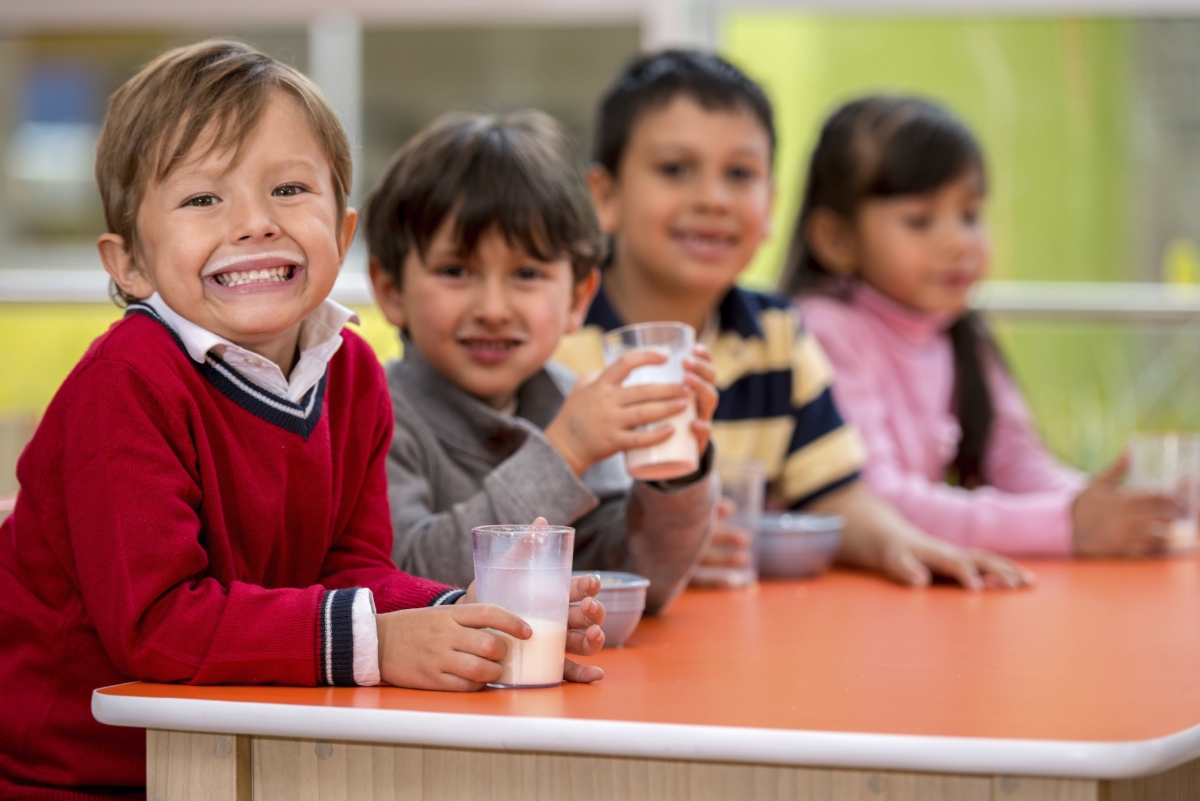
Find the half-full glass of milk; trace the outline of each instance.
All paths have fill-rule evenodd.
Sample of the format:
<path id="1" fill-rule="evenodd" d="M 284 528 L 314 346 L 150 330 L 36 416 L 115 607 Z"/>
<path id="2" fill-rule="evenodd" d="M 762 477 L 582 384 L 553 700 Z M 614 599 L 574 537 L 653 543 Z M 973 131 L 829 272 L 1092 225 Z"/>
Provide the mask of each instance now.
<path id="1" fill-rule="evenodd" d="M 1180 508 L 1182 516 L 1171 523 L 1167 534 L 1167 549 L 1172 552 L 1186 552 L 1196 549 L 1200 516 L 1200 434 L 1168 432 L 1164 433 L 1138 433 L 1131 436 L 1129 446 L 1132 460 L 1127 485 L 1137 490 L 1165 495 L 1174 499 Z"/>
<path id="2" fill-rule="evenodd" d="M 488 686 L 506 688 L 554 686 L 562 682 L 568 617 L 574 529 L 562 526 L 492 525 L 473 528 L 472 535 L 477 598 L 479 602 L 499 605 L 525 620 L 532 630 L 532 637 L 523 641 L 500 632 L 495 632 L 508 641 L 508 654 L 501 662 L 503 671 L 500 679 Z"/>
<path id="3" fill-rule="evenodd" d="M 612 330 L 604 335 L 603 346 L 606 364 L 611 364 L 632 351 L 649 350 L 663 354 L 668 360 L 665 364 L 643 366 L 634 370 L 624 382 L 624 386 L 651 384 L 682 384 L 684 379 L 683 359 L 692 354 L 695 344 L 695 331 L 690 325 L 674 322 L 657 322 L 632 325 Z M 676 478 L 695 472 L 699 462 L 698 444 L 690 426 L 696 418 L 695 397 L 689 395 L 688 408 L 662 422 L 648 425 L 649 430 L 670 424 L 674 431 L 666 441 L 653 446 L 627 451 L 625 455 L 628 471 L 635 479 L 649 481 Z"/>

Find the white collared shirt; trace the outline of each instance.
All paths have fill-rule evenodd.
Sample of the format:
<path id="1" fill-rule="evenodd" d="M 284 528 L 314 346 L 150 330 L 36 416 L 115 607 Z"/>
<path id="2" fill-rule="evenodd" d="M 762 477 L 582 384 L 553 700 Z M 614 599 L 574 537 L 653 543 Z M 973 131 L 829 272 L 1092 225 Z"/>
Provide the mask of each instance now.
<path id="1" fill-rule="evenodd" d="M 297 403 L 324 375 L 327 365 L 342 344 L 341 330 L 347 322 L 361 323 L 356 313 L 328 298 L 301 323 L 299 335 L 300 356 L 289 377 L 285 377 L 279 366 L 272 361 L 237 345 L 180 316 L 156 292 L 144 302 L 151 306 L 178 335 L 190 357 L 198 363 L 204 363 L 207 353 L 213 351 L 243 377 L 271 393 Z"/>

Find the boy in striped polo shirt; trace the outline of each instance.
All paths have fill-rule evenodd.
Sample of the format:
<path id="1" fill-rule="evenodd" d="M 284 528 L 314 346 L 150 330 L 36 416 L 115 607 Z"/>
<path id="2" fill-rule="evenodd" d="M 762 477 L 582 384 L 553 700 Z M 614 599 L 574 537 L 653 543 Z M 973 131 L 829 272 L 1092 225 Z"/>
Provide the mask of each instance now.
<path id="1" fill-rule="evenodd" d="M 1028 573 L 993 553 L 959 550 L 916 529 L 870 491 L 858 477 L 865 452 L 855 432 L 843 422 L 830 392 L 831 370 L 816 340 L 804 331 L 786 298 L 739 289 L 734 282 L 769 233 L 775 136 L 771 106 L 760 86 L 718 56 L 694 51 L 669 51 L 638 58 L 627 67 L 601 103 L 589 184 L 603 229 L 610 235 L 611 257 L 583 329 L 562 343 L 555 358 L 581 373 L 601 367 L 600 334 L 624 324 L 671 319 L 693 325 L 712 352 L 720 398 L 713 422 L 713 439 L 721 458 L 757 458 L 763 462 L 769 482 L 768 502 L 777 507 L 843 515 L 847 521 L 839 561 L 878 571 L 904 584 L 924 585 L 934 572 L 952 577 L 967 587 L 1022 586 L 1032 579 Z M 721 527 L 703 562 L 713 566 L 746 564 L 749 541 L 744 533 Z"/>

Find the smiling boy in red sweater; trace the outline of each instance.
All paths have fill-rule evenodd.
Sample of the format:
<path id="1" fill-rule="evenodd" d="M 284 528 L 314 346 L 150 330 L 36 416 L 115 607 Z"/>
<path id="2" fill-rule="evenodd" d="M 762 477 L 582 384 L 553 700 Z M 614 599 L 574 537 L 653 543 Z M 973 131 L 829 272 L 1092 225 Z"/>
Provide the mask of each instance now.
<path id="1" fill-rule="evenodd" d="M 332 109 L 313 84 L 295 71 L 239 43 L 208 42 L 164 54 L 115 93 L 97 149 L 97 175 L 110 232 L 99 239 L 100 256 L 128 313 L 92 345 L 57 394 L 17 468 L 22 488 L 13 514 L 0 529 L 0 708 L 0 797 L 65 799 L 142 792 L 145 742 L 141 730 L 108 728 L 91 719 L 89 699 L 94 688 L 136 679 L 171 682 L 315 685 L 389 684 L 468 691 L 498 677 L 506 645 L 485 627 L 527 638 L 527 624 L 499 607 L 469 603 L 472 593 L 407 575 L 393 567 L 385 465 L 394 415 L 380 365 L 364 341 L 341 328 L 355 315 L 327 299 L 355 230 L 356 212 L 345 206 L 351 171 L 349 145 Z M 602 642 L 598 582 L 592 577 L 573 586 L 571 651 L 592 654 Z M 601 672 L 568 663 L 566 678 L 590 682 Z"/>

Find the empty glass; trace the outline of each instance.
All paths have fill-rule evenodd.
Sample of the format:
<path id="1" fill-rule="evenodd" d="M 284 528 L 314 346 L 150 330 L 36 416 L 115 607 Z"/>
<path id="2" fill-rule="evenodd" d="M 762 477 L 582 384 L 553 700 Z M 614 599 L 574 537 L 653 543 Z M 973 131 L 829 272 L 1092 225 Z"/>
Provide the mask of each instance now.
<path id="1" fill-rule="evenodd" d="M 692 577 L 693 584 L 701 586 L 744 587 L 758 581 L 757 542 L 764 497 L 765 475 L 763 463 L 756 459 L 736 460 L 718 460 L 717 470 L 721 483 L 723 497 L 733 502 L 735 509 L 732 516 L 717 524 L 726 528 L 737 529 L 745 534 L 749 542 L 749 564 L 742 566 L 699 566 Z"/>
<path id="2" fill-rule="evenodd" d="M 1165 433 L 1138 433 L 1130 438 L 1131 465 L 1127 483 L 1130 488 L 1165 495 L 1174 499 L 1182 511 L 1182 517 L 1173 521 L 1168 531 L 1167 546 L 1169 551 L 1182 552 L 1193 550 L 1197 544 L 1197 524 L 1200 519 L 1200 434 L 1169 432 Z"/>

